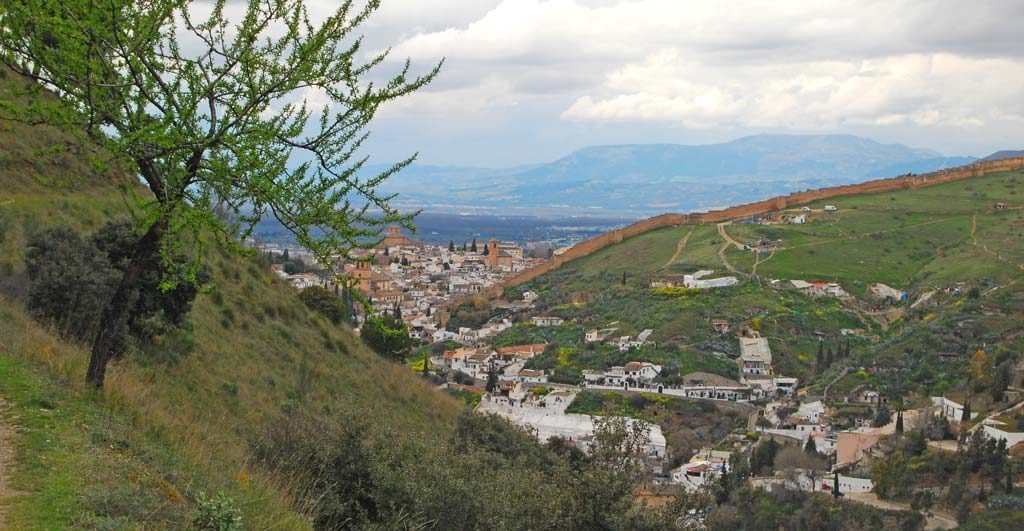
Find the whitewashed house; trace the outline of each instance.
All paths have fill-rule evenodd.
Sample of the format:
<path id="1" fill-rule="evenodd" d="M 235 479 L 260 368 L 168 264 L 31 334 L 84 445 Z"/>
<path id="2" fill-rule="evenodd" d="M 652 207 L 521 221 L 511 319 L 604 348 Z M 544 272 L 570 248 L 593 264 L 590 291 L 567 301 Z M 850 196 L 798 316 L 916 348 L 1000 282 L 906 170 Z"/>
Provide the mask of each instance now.
<path id="1" fill-rule="evenodd" d="M 550 316 L 536 316 L 531 318 L 531 321 L 534 326 L 541 327 L 560 326 L 564 321 L 562 318 Z"/>

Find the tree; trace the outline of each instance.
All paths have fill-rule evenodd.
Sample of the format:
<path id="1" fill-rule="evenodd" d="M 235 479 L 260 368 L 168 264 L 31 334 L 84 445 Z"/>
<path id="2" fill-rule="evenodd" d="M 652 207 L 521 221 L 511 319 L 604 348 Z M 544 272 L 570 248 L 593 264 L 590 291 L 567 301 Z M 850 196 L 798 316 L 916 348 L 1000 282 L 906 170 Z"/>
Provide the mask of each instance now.
<path id="1" fill-rule="evenodd" d="M 100 323 L 94 309 L 103 305 L 115 288 L 118 280 L 118 272 L 113 269 L 104 253 L 74 231 L 65 227 L 39 232 L 28 240 L 26 255 L 26 267 L 30 281 L 27 303 L 29 313 L 36 319 L 53 325 L 63 337 L 80 341 L 90 341 Z"/>
<path id="2" fill-rule="evenodd" d="M 0 108 L 3 119 L 60 127 L 100 145 L 93 163 L 128 167 L 149 187 L 145 194 L 130 186 L 123 188 L 138 211 L 137 237 L 110 302 L 97 307 L 100 323 L 92 343 L 86 382 L 102 388 L 108 361 L 121 352 L 119 333 L 129 319 L 148 265 L 161 257 L 167 271 L 160 287 L 168 289 L 181 278 L 194 284 L 202 261 L 204 244 L 212 240 L 232 251 L 245 252 L 241 244 L 261 219 L 272 214 L 325 267 L 334 256 L 376 244 L 382 227 L 393 224 L 411 225 L 411 216 L 400 214 L 391 204 L 392 195 L 376 192 L 379 184 L 412 162 L 411 157 L 371 177 L 359 176 L 365 159 L 356 156 L 379 105 L 409 94 L 429 83 L 439 71 L 440 63 L 421 76 L 411 76 L 409 61 L 391 77 L 369 84 L 388 52 L 366 57 L 356 32 L 380 4 L 343 2 L 332 14 L 314 23 L 304 0 L 255 0 L 238 6 L 243 14 L 232 17 L 226 0 L 198 10 L 196 0 L 69 2 L 62 0 L 27 0 L 4 5 L 0 20 L 0 62 L 34 82 L 12 84 L 32 104 Z M 167 259 L 187 247 L 195 248 L 187 264 L 173 264 Z M 329 103 L 318 109 L 308 100 L 314 97 Z"/>
<path id="3" fill-rule="evenodd" d="M 999 402 L 1003 400 L 1003 395 L 1006 390 L 1012 381 L 1012 373 L 1013 369 L 1011 361 L 1005 361 L 996 367 L 993 377 L 990 391 L 993 402 Z"/>
<path id="4" fill-rule="evenodd" d="M 622 274 L 621 285 L 625 286 L 627 281 L 627 275 L 625 271 L 624 270 Z"/>
<path id="5" fill-rule="evenodd" d="M 110 222 L 103 226 L 88 240 L 70 229 L 62 228 L 41 231 L 29 239 L 26 263 L 31 282 L 28 301 L 29 312 L 37 319 L 51 323 L 66 337 L 84 342 L 91 341 L 100 325 L 96 309 L 106 303 L 114 293 L 136 237 L 127 222 Z M 125 348 L 131 338 L 145 340 L 183 326 L 197 292 L 194 285 L 178 282 L 173 288 L 163 291 L 158 289 L 163 277 L 159 262 L 153 259 L 139 280 L 142 288 L 134 301 L 130 316 L 117 331 L 115 339 L 120 350 Z M 206 282 L 206 272 L 201 269 L 196 279 Z"/>
<path id="6" fill-rule="evenodd" d="M 360 336 L 369 347 L 382 356 L 402 363 L 415 342 L 409 335 L 407 328 L 404 322 L 389 315 L 383 316 L 370 316 L 362 326 Z"/>
<path id="7" fill-rule="evenodd" d="M 897 416 L 894 431 L 895 429 L 895 433 L 903 433 L 904 429 L 903 411 L 899 409 Z"/>
<path id="8" fill-rule="evenodd" d="M 977 392 L 981 392 L 992 384 L 992 372 L 993 358 L 983 349 L 978 349 L 971 357 L 968 370 L 969 378 L 973 391 Z"/>
<path id="9" fill-rule="evenodd" d="M 453 240 L 450 240 L 448 248 L 449 252 L 454 252 L 455 250 L 455 246 Z"/>
<path id="10" fill-rule="evenodd" d="M 804 447 L 804 451 L 809 454 L 814 456 L 818 455 L 814 438 L 809 437 Z"/>
<path id="11" fill-rule="evenodd" d="M 816 356 L 816 370 L 820 371 L 825 369 L 824 342 L 819 340 L 818 348 Z"/>
<path id="12" fill-rule="evenodd" d="M 474 237 L 471 244 L 470 251 L 475 253 L 478 251 L 476 238 Z"/>
<path id="13" fill-rule="evenodd" d="M 1004 489 L 1006 494 L 1012 494 L 1014 489 L 1013 472 L 1014 465 L 1009 461 L 1005 473 L 1005 485 Z"/>
<path id="14" fill-rule="evenodd" d="M 348 312 L 344 302 L 341 297 L 327 289 L 319 286 L 311 286 L 299 292 L 299 299 L 309 308 L 321 314 L 331 322 L 336 325 L 340 324 L 346 320 Z"/>
<path id="15" fill-rule="evenodd" d="M 486 386 L 485 390 L 489 393 L 493 393 L 497 387 L 498 380 L 497 367 L 493 362 L 489 364 L 487 373 Z"/>
<path id="16" fill-rule="evenodd" d="M 286 247 L 283 251 L 282 256 L 282 263 L 286 263 L 289 262 L 290 258 L 289 251 Z"/>
<path id="17" fill-rule="evenodd" d="M 759 475 L 765 475 L 769 474 L 774 464 L 776 455 L 779 450 L 779 445 L 774 439 L 768 438 L 766 441 L 755 447 L 751 454 L 750 463 L 750 469 L 752 474 Z"/>
<path id="18" fill-rule="evenodd" d="M 881 427 L 887 425 L 891 420 L 891 414 L 888 408 L 884 406 L 880 406 L 876 412 L 873 422 L 873 427 Z"/>
<path id="19" fill-rule="evenodd" d="M 832 495 L 836 498 L 842 497 L 842 493 L 840 491 L 840 469 L 836 466 L 834 473 Z"/>
<path id="20" fill-rule="evenodd" d="M 490 249 L 490 246 L 485 244 L 484 247 L 483 255 L 485 256 L 489 256 L 490 252 L 489 247 Z"/>
<path id="21" fill-rule="evenodd" d="M 970 421 L 971 417 L 971 408 L 970 397 L 965 402 L 964 407 L 962 412 L 961 421 L 966 422 Z"/>

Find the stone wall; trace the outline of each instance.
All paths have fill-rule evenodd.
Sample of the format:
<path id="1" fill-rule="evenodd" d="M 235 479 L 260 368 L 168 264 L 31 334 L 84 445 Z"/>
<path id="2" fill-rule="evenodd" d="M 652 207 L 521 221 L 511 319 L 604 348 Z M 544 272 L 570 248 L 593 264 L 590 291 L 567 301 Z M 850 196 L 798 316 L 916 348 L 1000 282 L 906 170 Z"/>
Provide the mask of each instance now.
<path id="1" fill-rule="evenodd" d="M 520 285 L 561 267 L 567 262 L 588 256 L 606 247 L 620 242 L 624 239 L 660 228 L 683 225 L 713 223 L 743 219 L 820 200 L 859 194 L 880 193 L 924 187 L 976 177 L 995 172 L 1016 170 L 1024 168 L 1024 156 L 993 161 L 980 161 L 964 166 L 923 174 L 873 180 L 862 183 L 798 192 L 765 200 L 702 213 L 682 214 L 661 214 L 603 234 L 579 243 L 543 264 L 520 273 L 505 280 L 502 285 L 496 286 L 480 294 L 479 298 L 499 298 L 505 288 Z"/>

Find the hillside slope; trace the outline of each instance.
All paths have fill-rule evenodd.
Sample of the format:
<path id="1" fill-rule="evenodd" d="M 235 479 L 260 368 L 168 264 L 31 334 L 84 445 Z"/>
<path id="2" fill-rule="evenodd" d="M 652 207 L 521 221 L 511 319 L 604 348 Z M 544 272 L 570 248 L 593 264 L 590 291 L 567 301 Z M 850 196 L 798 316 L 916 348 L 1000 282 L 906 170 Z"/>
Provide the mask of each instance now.
<path id="1" fill-rule="evenodd" d="M 263 434 L 270 420 L 297 409 L 325 418 L 354 412 L 426 441 L 441 439 L 463 407 L 423 382 L 406 368 L 380 359 L 344 325 L 336 326 L 308 310 L 297 298 L 298 293 L 257 262 L 214 252 L 207 257 L 213 288 L 197 298 L 190 319 L 193 350 L 176 361 L 157 361 L 135 354 L 112 366 L 102 397 L 84 388 L 87 348 L 60 341 L 29 318 L 24 306 L 23 244 L 31 233 L 52 226 L 69 226 L 88 234 L 109 220 L 128 217 L 125 192 L 144 193 L 133 181 L 109 167 L 90 169 L 71 151 L 43 157 L 40 152 L 54 145 L 74 145 L 75 139 L 56 131 L 0 121 L 0 357 L 0 399 L 9 403 L 0 420 L 15 431 L 13 470 L 0 471 L 10 476 L 18 496 L 0 501 L 10 526 L 21 529 L 83 527 L 184 527 L 205 491 L 208 498 L 221 491 L 233 498 L 247 528 L 308 528 L 307 518 L 294 512 L 286 487 L 250 465 L 252 442 Z M 154 350 L 170 354 L 183 348 L 182 340 L 168 337 Z M 4 84 L 18 81 L 6 76 L 0 83 L 0 98 L 5 97 Z"/>
<path id="2" fill-rule="evenodd" d="M 504 293 L 511 301 L 528 289 L 540 293 L 537 315 L 552 314 L 576 321 L 580 333 L 587 328 L 615 328 L 618 336 L 652 329 L 659 349 L 647 352 L 655 362 L 669 362 L 731 376 L 736 367 L 718 369 L 721 359 L 714 353 L 739 354 L 733 334 L 718 334 L 710 321 L 723 319 L 733 326 L 755 326 L 769 339 L 778 371 L 824 387 L 839 371 L 816 371 L 815 358 L 821 337 L 831 349 L 849 341 L 860 366 L 892 366 L 907 362 L 914 384 L 924 394 L 963 385 L 963 364 L 970 353 L 984 347 L 995 356 L 1016 354 L 1024 345 L 1018 326 L 1024 318 L 1024 202 L 1019 196 L 1024 172 L 1014 170 L 919 189 L 833 198 L 780 212 L 787 216 L 807 215 L 805 224 L 724 222 L 661 228 L 622 240 Z M 651 287 L 651 279 L 679 277 L 698 270 L 713 270 L 711 277 L 729 275 L 739 278 L 739 286 L 695 292 Z M 789 280 L 838 282 L 852 298 L 810 297 L 787 285 Z M 891 305 L 870 296 L 869 285 L 879 282 L 908 293 L 908 301 Z M 579 345 L 579 358 L 566 368 L 594 368 L 603 362 Z M 513 330 L 517 340 L 529 341 L 536 332 L 524 327 Z M 938 364 L 939 352 L 955 353 L 960 362 Z M 759 241 L 770 245 L 764 253 L 745 250 L 744 245 L 756 247 Z M 561 344 L 581 341 L 570 333 Z M 825 212 L 825 204 L 837 207 L 836 212 Z M 857 332 L 845 338 L 842 330 Z M 877 379 L 892 378 L 879 372 Z M 481 315 L 478 309 L 464 315 Z"/>

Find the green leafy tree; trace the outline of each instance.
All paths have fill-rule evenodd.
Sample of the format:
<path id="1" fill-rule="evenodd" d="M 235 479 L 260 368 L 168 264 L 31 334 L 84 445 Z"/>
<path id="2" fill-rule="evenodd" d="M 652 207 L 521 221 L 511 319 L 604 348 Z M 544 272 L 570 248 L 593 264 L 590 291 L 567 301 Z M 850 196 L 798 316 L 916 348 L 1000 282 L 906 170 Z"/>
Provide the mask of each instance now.
<path id="1" fill-rule="evenodd" d="M 361 337 L 368 346 L 382 356 L 402 363 L 415 344 L 415 340 L 409 336 L 408 330 L 404 322 L 389 315 L 382 316 L 369 316 L 361 329 Z"/>
<path id="2" fill-rule="evenodd" d="M 336 255 L 376 244 L 383 226 L 412 223 L 391 205 L 392 195 L 377 193 L 378 185 L 413 161 L 409 158 L 374 176 L 361 176 L 364 159 L 357 154 L 379 105 L 422 88 L 439 72 L 439 64 L 419 76 L 411 75 L 409 62 L 388 78 L 377 73 L 388 52 L 366 56 L 357 30 L 380 5 L 376 0 L 364 3 L 344 2 L 317 23 L 303 0 L 255 0 L 239 5 L 240 15 L 229 15 L 228 0 L 216 0 L 200 9 L 198 0 L 71 2 L 60 0 L 25 0 L 5 3 L 0 13 L 0 62 L 33 82 L 13 84 L 30 105 L 0 107 L 0 117 L 24 122 L 47 124 L 85 135 L 114 157 L 93 162 L 131 167 L 149 189 L 143 193 L 129 186 L 139 222 L 136 241 L 111 300 L 103 305 L 87 371 L 87 382 L 102 388 L 108 361 L 120 352 L 119 333 L 129 319 L 144 274 L 155 257 L 169 258 L 185 247 L 197 248 L 190 263 L 174 265 L 190 283 L 196 281 L 204 243 L 212 239 L 230 250 L 243 251 L 240 244 L 262 218 L 273 215 L 325 266 Z M 162 287 L 171 287 L 180 276 L 166 275 Z M 312 94 L 324 107 L 309 104 Z"/>
<path id="3" fill-rule="evenodd" d="M 319 313 L 336 325 L 346 321 L 348 313 L 345 303 L 341 297 L 327 289 L 317 286 L 313 286 L 305 289 L 299 292 L 299 299 L 309 308 Z"/>
<path id="4" fill-rule="evenodd" d="M 92 341 L 100 324 L 96 308 L 104 305 L 115 291 L 135 238 L 129 223 L 112 222 L 105 225 L 88 240 L 71 229 L 61 228 L 43 231 L 29 238 L 26 263 L 30 281 L 28 308 L 35 318 L 53 324 L 66 337 L 84 342 Z M 130 316 L 117 331 L 115 339 L 120 350 L 126 346 L 130 339 L 145 340 L 183 327 L 197 291 L 192 284 L 180 283 L 165 291 L 158 289 L 162 279 L 160 262 L 154 259 L 140 278 L 141 290 L 136 294 Z M 197 278 L 204 282 L 207 274 L 201 270 Z"/>

